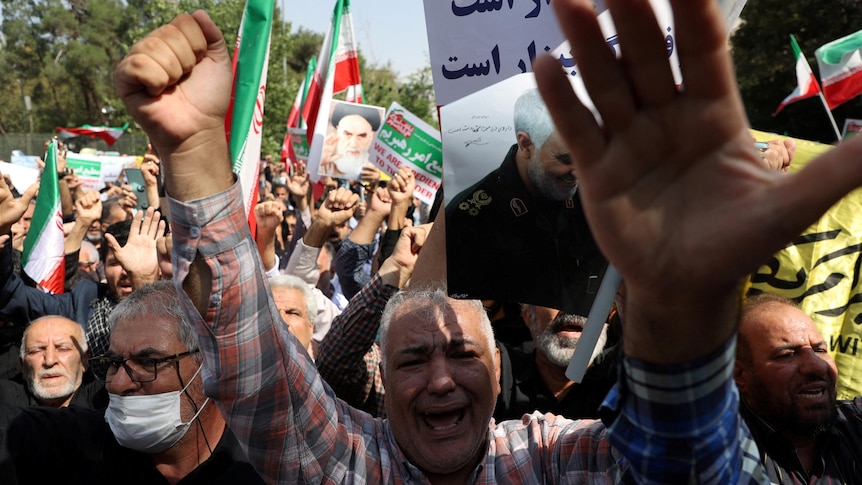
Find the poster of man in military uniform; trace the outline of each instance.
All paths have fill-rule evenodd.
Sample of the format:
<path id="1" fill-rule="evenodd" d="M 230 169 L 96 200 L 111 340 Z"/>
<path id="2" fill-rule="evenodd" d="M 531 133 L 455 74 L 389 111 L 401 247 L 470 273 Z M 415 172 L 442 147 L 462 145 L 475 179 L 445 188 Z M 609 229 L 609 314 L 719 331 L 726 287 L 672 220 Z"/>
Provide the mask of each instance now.
<path id="1" fill-rule="evenodd" d="M 448 291 L 453 296 L 521 302 L 556 308 L 572 314 L 587 315 L 608 264 L 591 236 L 577 192 L 578 181 L 570 155 L 555 129 L 547 111 L 529 76 L 500 83 L 445 107 L 441 117 L 443 123 L 444 155 L 449 166 L 445 175 Z M 469 184 L 465 180 L 475 179 L 478 173 L 479 180 Z"/>

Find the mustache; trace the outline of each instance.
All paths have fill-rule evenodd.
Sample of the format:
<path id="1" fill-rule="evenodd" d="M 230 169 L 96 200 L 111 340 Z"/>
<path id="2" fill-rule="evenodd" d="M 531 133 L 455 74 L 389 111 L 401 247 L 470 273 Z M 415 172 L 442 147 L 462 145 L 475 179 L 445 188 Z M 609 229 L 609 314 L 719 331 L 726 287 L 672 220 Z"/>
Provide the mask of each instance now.
<path id="1" fill-rule="evenodd" d="M 68 373 L 64 371 L 54 370 L 43 370 L 38 373 L 37 377 L 40 379 L 48 376 L 59 377 L 64 377 L 68 378 L 69 377 Z"/>
<path id="2" fill-rule="evenodd" d="M 584 327 L 587 322 L 587 317 L 579 315 L 563 313 L 561 312 L 552 322 L 549 329 L 553 332 L 559 332 L 564 326 L 573 325 Z"/>

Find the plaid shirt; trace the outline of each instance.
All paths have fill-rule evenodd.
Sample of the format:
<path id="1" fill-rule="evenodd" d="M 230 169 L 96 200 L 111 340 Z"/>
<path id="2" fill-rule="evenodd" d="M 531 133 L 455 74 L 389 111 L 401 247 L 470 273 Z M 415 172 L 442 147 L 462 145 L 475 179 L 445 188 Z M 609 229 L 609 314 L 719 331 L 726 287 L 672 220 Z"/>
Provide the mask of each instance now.
<path id="1" fill-rule="evenodd" d="M 376 416 L 385 416 L 383 395 L 385 395 L 380 367 L 380 351 L 376 341 L 379 325 L 369 325 L 369 322 L 379 322 L 383 310 L 390 297 L 397 292 L 398 288 L 384 284 L 380 276 L 376 273 L 369 282 L 353 297 L 343 313 L 333 320 L 332 325 L 318 348 L 315 362 L 322 377 L 332 388 L 337 396 L 352 406 Z"/>
<path id="2" fill-rule="evenodd" d="M 214 398 L 250 459 L 267 482 L 275 483 L 430 483 L 420 470 L 410 464 L 396 443 L 387 420 L 370 416 L 341 402 L 320 376 L 311 360 L 285 328 L 273 303 L 261 263 L 247 225 L 238 183 L 228 191 L 186 204 L 171 201 L 176 281 L 179 290 L 193 260 L 199 258 L 212 272 L 210 296 L 205 318 L 201 317 L 188 297 L 181 292 L 184 307 L 195 326 L 205 358 L 204 380 L 206 393 Z M 490 422 L 487 456 L 474 470 L 472 484 L 599 483 L 632 482 L 645 483 L 766 483 L 753 440 L 738 414 L 738 396 L 731 378 L 735 347 L 732 339 L 710 357 L 688 365 L 661 367 L 626 359 L 622 380 L 611 392 L 606 403 L 616 414 L 608 426 L 593 420 L 574 421 L 550 415 L 531 414 L 518 421 Z"/>
<path id="3" fill-rule="evenodd" d="M 94 300 L 90 304 L 90 315 L 88 321 L 88 328 L 86 334 L 90 355 L 95 356 L 100 356 L 104 354 L 108 351 L 110 338 L 110 329 L 108 323 L 108 318 L 113 309 L 118 303 L 108 296 L 107 296 L 100 299 Z"/>

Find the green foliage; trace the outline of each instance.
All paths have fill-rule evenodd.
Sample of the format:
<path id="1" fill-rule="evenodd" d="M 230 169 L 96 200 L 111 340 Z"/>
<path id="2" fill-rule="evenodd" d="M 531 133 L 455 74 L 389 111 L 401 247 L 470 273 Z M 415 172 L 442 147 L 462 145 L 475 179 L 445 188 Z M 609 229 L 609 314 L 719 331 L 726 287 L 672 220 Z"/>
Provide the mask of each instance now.
<path id="1" fill-rule="evenodd" d="M 857 0 L 749 0 L 741 14 L 741 24 L 731 38 L 733 56 L 741 92 L 751 125 L 756 129 L 829 143 L 835 141 L 835 136 L 823 105 L 818 96 L 791 104 L 776 117 L 771 116 L 780 103 L 796 87 L 795 64 L 789 38 L 791 34 L 795 35 L 802 51 L 815 73 L 819 77 L 814 51 L 825 43 L 850 34 L 862 28 L 862 8 Z M 862 103 L 858 98 L 837 108 L 833 113 L 840 130 L 846 117 L 862 118 Z"/>
<path id="2" fill-rule="evenodd" d="M 0 133 L 51 132 L 57 126 L 78 126 L 84 124 L 103 124 L 118 126 L 129 121 L 131 133 L 140 133 L 117 96 L 112 81 L 112 70 L 136 41 L 181 13 L 205 9 L 221 29 L 232 53 L 246 0 L 0 0 L 3 12 L 0 45 L 0 90 Z M 275 12 L 268 73 L 262 153 L 278 155 L 286 131 L 285 121 L 304 77 L 309 59 L 318 55 L 325 34 L 301 29 L 293 30 L 290 23 L 279 21 L 282 16 L 277 6 Z M 429 70 L 414 74 L 404 82 L 399 81 L 390 66 L 361 67 L 367 103 L 388 107 L 394 99 L 411 111 L 433 123 L 433 91 Z M 25 112 L 23 95 L 31 96 L 32 111 Z"/>

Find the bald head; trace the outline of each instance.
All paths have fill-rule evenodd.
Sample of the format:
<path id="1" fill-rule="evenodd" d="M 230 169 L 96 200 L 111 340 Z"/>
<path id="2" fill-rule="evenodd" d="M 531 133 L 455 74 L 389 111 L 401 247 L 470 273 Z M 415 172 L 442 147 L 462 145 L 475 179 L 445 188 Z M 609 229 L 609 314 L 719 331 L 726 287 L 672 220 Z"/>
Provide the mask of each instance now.
<path id="1" fill-rule="evenodd" d="M 769 295 L 754 298 L 743 307 L 740 319 L 737 358 L 734 375 L 742 399 L 753 412 L 791 440 L 806 440 L 828 429 L 835 417 L 835 408 L 837 369 L 828 352 L 828 345 L 810 317 L 791 301 L 780 297 Z"/>

